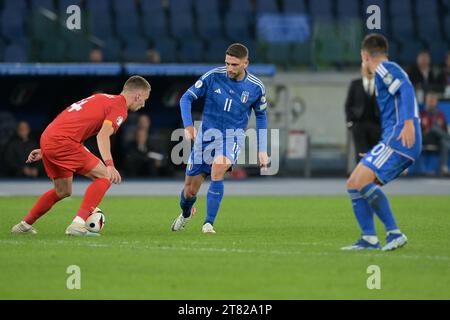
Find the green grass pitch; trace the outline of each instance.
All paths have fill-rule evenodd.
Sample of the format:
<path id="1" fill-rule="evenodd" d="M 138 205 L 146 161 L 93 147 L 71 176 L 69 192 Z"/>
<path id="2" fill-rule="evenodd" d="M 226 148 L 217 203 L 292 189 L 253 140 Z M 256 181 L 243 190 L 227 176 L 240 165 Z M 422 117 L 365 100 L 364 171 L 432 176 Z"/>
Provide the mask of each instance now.
<path id="1" fill-rule="evenodd" d="M 342 252 L 339 248 L 354 242 L 360 235 L 347 197 L 229 197 L 225 196 L 215 225 L 217 235 L 205 235 L 200 232 L 205 213 L 205 198 L 198 198 L 197 214 L 183 232 L 171 232 L 170 227 L 179 210 L 177 197 L 106 197 L 100 206 L 106 214 L 106 224 L 101 237 L 74 238 L 63 235 L 80 203 L 80 198 L 67 199 L 58 204 L 35 225 L 39 233 L 35 236 L 14 236 L 10 234 L 10 227 L 18 222 L 38 197 L 0 198 L 0 299 L 450 299 L 450 197 L 406 196 L 392 197 L 392 206 L 400 226 L 409 238 L 409 243 L 402 249 L 388 253 L 376 251 Z M 81 269 L 81 290 L 67 290 L 67 267 L 75 264 Z M 370 275 L 366 269 L 373 264 L 379 266 L 381 288 L 369 290 L 366 283 Z M 384 244 L 384 231 L 377 221 L 377 229 Z"/>

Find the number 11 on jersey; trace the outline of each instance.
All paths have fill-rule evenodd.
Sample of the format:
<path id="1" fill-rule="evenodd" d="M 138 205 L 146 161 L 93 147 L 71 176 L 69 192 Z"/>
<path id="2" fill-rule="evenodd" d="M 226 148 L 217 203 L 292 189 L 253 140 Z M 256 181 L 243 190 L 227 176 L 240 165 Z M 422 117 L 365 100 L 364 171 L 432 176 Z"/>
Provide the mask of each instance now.
<path id="1" fill-rule="evenodd" d="M 232 99 L 226 98 L 224 106 L 224 111 L 230 112 L 231 109 Z"/>

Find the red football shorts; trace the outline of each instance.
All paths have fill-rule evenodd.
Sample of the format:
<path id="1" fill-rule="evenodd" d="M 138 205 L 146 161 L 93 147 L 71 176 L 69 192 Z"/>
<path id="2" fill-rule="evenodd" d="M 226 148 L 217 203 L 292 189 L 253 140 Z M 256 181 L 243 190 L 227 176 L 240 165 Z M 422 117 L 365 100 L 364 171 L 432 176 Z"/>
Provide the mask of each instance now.
<path id="1" fill-rule="evenodd" d="M 88 173 L 97 166 L 100 161 L 101 160 L 94 155 L 83 145 L 74 141 L 65 138 L 53 139 L 43 135 L 40 141 L 40 145 L 42 154 L 42 158 L 45 170 L 49 178 L 53 180 L 59 178 L 65 178 L 73 176 L 74 173 L 84 175 Z"/>

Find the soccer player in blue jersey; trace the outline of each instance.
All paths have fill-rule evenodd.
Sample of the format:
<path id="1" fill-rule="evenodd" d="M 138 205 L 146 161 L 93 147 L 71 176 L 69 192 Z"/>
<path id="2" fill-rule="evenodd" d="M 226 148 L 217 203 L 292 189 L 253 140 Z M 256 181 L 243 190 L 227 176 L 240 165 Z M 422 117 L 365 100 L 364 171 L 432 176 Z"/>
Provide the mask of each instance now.
<path id="1" fill-rule="evenodd" d="M 202 229 L 202 233 L 215 233 L 213 226 L 224 192 L 224 186 L 223 182 L 226 172 L 236 163 L 238 155 L 245 143 L 245 133 L 252 110 L 255 112 L 258 142 L 258 158 L 263 171 L 268 164 L 266 129 L 267 128 L 265 86 L 259 79 L 247 71 L 249 50 L 242 44 L 236 43 L 229 46 L 225 55 L 225 62 L 226 66 L 213 69 L 206 73 L 191 87 L 187 91 L 180 100 L 181 113 L 187 139 L 195 139 L 194 147 L 191 153 L 186 170 L 185 184 L 180 196 L 181 213 L 172 224 L 172 231 L 181 231 L 195 212 L 194 204 L 201 185 L 207 176 L 211 175 L 211 181 L 207 195 L 207 214 Z M 201 97 L 205 98 L 202 122 L 198 134 L 193 124 L 191 113 L 191 103 Z"/>
<path id="2" fill-rule="evenodd" d="M 387 232 L 386 242 L 382 249 L 383 251 L 390 251 L 404 246 L 407 242 L 407 237 L 400 231 L 386 196 L 380 187 L 392 181 L 413 164 L 420 154 L 422 142 L 418 108 L 413 87 L 407 75 L 401 67 L 395 63 L 388 60 L 388 42 L 385 37 L 379 34 L 368 34 L 363 41 L 361 52 L 362 66 L 375 75 L 376 94 L 381 116 L 382 136 L 381 141 L 368 153 L 362 159 L 352 173 L 347 182 L 347 189 L 352 202 L 354 212 L 362 234 L 361 239 L 351 246 L 341 248 L 344 250 L 381 249 L 381 246 L 376 234 L 374 222 L 374 213 L 382 222 Z"/>

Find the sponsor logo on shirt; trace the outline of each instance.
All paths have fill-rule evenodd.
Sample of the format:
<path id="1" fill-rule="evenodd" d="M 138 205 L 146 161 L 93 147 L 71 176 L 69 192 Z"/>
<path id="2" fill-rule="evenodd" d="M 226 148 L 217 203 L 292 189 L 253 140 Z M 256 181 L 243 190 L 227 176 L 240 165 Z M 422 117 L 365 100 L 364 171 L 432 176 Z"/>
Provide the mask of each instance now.
<path id="1" fill-rule="evenodd" d="M 121 116 L 119 116 L 116 120 L 117 125 L 120 126 L 121 125 L 123 121 L 123 117 Z"/>

